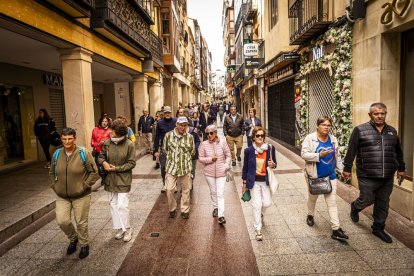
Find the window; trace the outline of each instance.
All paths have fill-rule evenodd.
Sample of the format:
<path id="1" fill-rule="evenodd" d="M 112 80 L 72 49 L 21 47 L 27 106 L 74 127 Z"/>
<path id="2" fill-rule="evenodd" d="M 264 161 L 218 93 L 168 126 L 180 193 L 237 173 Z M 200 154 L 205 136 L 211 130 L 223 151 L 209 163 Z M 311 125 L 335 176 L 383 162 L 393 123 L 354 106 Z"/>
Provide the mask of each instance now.
<path id="1" fill-rule="evenodd" d="M 169 16 L 168 12 L 166 13 L 162 13 L 162 32 L 165 36 L 165 34 L 170 34 L 170 32 L 169 25 L 170 27 L 169 20 Z"/>
<path id="2" fill-rule="evenodd" d="M 278 1 L 276 0 L 269 0 L 269 30 L 270 30 L 276 25 L 278 17 L 278 12 L 277 7 Z"/>
<path id="3" fill-rule="evenodd" d="M 414 117 L 411 112 L 414 108 L 414 81 L 412 77 L 414 74 L 414 29 L 412 29 L 402 34 L 402 59 L 403 63 L 402 72 L 402 87 L 403 91 L 401 105 L 402 103 L 402 113 L 401 132 L 400 134 L 406 167 L 407 175 L 411 177 L 412 181 L 413 173 L 413 155 L 414 147 L 413 149 L 414 131 Z"/>

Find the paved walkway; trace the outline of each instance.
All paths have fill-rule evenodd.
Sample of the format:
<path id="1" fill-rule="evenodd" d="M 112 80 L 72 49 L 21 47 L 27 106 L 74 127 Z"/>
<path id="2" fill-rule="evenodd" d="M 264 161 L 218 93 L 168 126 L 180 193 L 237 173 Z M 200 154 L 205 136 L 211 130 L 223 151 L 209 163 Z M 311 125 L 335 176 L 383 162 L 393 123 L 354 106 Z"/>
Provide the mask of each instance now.
<path id="1" fill-rule="evenodd" d="M 201 165 L 198 166 L 191 216 L 189 220 L 184 220 L 179 217 L 171 221 L 168 217 L 165 194 L 160 194 L 161 180 L 149 155 L 139 160 L 135 169 L 130 205 L 132 222 L 134 229 L 133 239 L 128 243 L 114 240 L 107 195 L 103 190 L 93 193 L 90 219 L 90 238 L 91 254 L 86 260 L 79 260 L 76 253 L 68 258 L 65 254 L 68 241 L 53 220 L 0 258 L 0 275 L 113 275 L 117 274 L 156 275 L 255 275 L 323 274 L 398 275 L 414 275 L 414 253 L 395 238 L 393 244 L 385 244 L 370 233 L 370 219 L 362 214 L 359 224 L 352 223 L 349 218 L 349 204 L 338 197 L 341 225 L 350 237 L 349 242 L 341 243 L 330 238 L 331 231 L 326 206 L 321 197 L 317 203 L 314 227 L 308 227 L 305 222 L 306 216 L 306 199 L 307 191 L 299 166 L 287 152 L 278 153 L 280 189 L 273 197 L 273 204 L 265 214 L 263 232 L 264 240 L 258 243 L 254 238 L 250 203 L 242 203 L 239 199 L 241 193 L 240 164 L 234 169 L 236 173 L 236 182 L 226 186 L 227 210 L 226 214 L 227 224 L 224 228 L 219 227 L 211 216 L 211 206 L 209 201 L 208 188 L 201 174 Z M 149 237 L 151 232 L 160 232 L 159 238 Z M 249 264 L 243 267 L 244 260 Z"/>

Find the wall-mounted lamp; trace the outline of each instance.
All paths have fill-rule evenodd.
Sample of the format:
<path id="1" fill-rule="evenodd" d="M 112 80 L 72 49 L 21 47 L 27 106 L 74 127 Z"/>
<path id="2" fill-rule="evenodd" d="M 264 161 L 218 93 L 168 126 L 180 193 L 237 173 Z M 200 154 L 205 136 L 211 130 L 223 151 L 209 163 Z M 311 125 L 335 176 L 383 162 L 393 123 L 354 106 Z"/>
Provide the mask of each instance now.
<path id="1" fill-rule="evenodd" d="M 253 23 L 251 21 L 247 20 L 244 23 L 244 27 L 247 35 L 249 39 L 250 40 L 251 40 L 253 25 Z"/>

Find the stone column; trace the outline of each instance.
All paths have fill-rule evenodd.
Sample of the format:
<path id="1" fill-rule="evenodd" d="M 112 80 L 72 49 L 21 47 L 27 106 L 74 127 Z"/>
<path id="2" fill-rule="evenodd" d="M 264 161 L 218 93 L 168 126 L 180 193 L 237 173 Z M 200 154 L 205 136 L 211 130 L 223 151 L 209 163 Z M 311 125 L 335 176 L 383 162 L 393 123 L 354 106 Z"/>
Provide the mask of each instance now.
<path id="1" fill-rule="evenodd" d="M 172 107 L 173 103 L 173 82 L 172 78 L 167 79 L 167 78 L 163 80 L 164 96 L 164 105 Z"/>
<path id="2" fill-rule="evenodd" d="M 149 101 L 150 105 L 150 109 L 149 111 L 152 116 L 155 116 L 156 112 L 161 109 L 164 103 L 164 96 L 162 92 L 162 86 L 160 81 L 157 81 L 149 87 L 149 97 L 150 97 Z"/>
<path id="3" fill-rule="evenodd" d="M 141 75 L 137 76 L 134 76 L 132 82 L 133 82 L 134 108 L 135 129 L 137 132 L 138 128 L 138 121 L 140 117 L 143 113 L 143 110 L 149 108 L 148 82 L 148 77 L 145 75 Z"/>
<path id="4" fill-rule="evenodd" d="M 183 85 L 182 88 L 182 102 L 183 106 L 187 106 L 189 102 L 189 87 L 185 85 Z"/>
<path id="5" fill-rule="evenodd" d="M 173 85 L 172 102 L 172 106 L 174 116 L 175 114 L 178 109 L 179 102 L 181 97 L 181 88 L 179 84 L 179 80 L 177 79 L 173 79 Z"/>
<path id="6" fill-rule="evenodd" d="M 85 49 L 78 47 L 79 48 L 61 50 L 61 58 L 64 94 L 66 122 L 66 126 L 76 129 L 77 135 L 77 145 L 78 145 L 90 148 L 91 133 L 95 125 L 93 101 L 92 76 L 91 67 L 93 53 Z"/>

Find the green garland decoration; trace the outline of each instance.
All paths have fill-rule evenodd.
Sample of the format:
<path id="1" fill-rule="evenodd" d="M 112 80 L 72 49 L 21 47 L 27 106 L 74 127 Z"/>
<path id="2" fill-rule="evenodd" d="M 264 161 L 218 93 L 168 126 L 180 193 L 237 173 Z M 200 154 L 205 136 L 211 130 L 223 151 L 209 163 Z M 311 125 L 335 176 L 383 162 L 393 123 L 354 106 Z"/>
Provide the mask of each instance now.
<path id="1" fill-rule="evenodd" d="M 334 102 L 331 116 L 334 124 L 333 133 L 338 139 L 339 149 L 342 157 L 346 150 L 352 130 L 352 64 L 352 27 L 347 23 L 341 26 L 330 28 L 327 32 L 321 35 L 316 41 L 312 41 L 310 45 L 317 46 L 331 44 L 336 44 L 334 52 L 324 56 L 314 61 L 308 62 L 307 57 L 312 48 L 306 48 L 301 51 L 301 64 L 300 68 L 301 88 L 300 113 L 301 141 L 305 138 L 309 131 L 309 85 L 307 79 L 309 73 L 323 69 L 328 69 L 334 81 L 333 94 Z"/>

